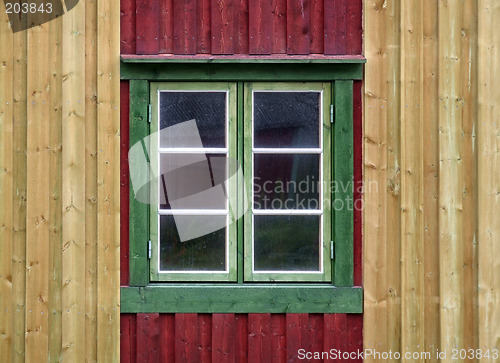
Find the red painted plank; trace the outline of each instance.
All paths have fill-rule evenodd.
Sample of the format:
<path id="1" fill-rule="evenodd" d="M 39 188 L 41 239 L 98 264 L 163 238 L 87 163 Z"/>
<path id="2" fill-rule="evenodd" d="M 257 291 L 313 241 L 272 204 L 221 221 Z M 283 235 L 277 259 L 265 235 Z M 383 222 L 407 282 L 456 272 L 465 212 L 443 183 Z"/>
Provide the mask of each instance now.
<path id="1" fill-rule="evenodd" d="M 175 314 L 175 363 L 184 363 L 199 362 L 200 358 L 199 349 L 198 314 Z"/>
<path id="2" fill-rule="evenodd" d="M 234 363 L 236 358 L 236 353 L 234 341 L 236 333 L 236 327 L 235 314 L 212 314 L 212 361 L 220 363 Z"/>
<path id="3" fill-rule="evenodd" d="M 271 351 L 272 362 L 279 363 L 285 363 L 286 361 L 286 314 L 271 314 L 271 323 L 272 345 L 272 353 Z"/>
<path id="4" fill-rule="evenodd" d="M 251 362 L 271 362 L 272 352 L 272 344 L 271 321 L 271 314 L 248 314 L 248 360 Z"/>
<path id="5" fill-rule="evenodd" d="M 174 54 L 196 54 L 196 18 L 197 0 L 174 0 Z"/>
<path id="6" fill-rule="evenodd" d="M 325 30 L 324 47 L 324 54 L 345 54 L 346 50 L 346 29 L 347 25 L 346 22 L 347 0 L 325 0 L 324 5 L 324 12 L 325 16 L 324 25 Z"/>
<path id="7" fill-rule="evenodd" d="M 363 314 L 346 314 L 346 324 L 348 328 L 347 336 L 348 335 L 346 348 L 348 352 L 357 352 L 363 350 L 363 337 L 362 333 L 363 321 Z M 362 359 L 352 359 L 349 361 L 356 362 L 362 362 Z"/>
<path id="8" fill-rule="evenodd" d="M 160 361 L 163 363 L 175 363 L 175 314 L 160 314 Z"/>
<path id="9" fill-rule="evenodd" d="M 249 54 L 271 54 L 272 50 L 272 42 L 271 38 L 272 32 L 273 19 L 272 8 L 272 2 L 268 0 L 253 0 L 249 9 Z"/>
<path id="10" fill-rule="evenodd" d="M 289 361 L 298 361 L 298 353 L 299 349 L 307 349 L 308 344 L 309 340 L 309 323 L 308 314 L 286 314 L 286 334 L 287 343 L 286 341 L 287 359 Z"/>
<path id="11" fill-rule="evenodd" d="M 196 28 L 197 32 L 196 39 L 196 52 L 199 54 L 206 54 L 210 53 L 211 49 L 211 0 L 198 0 L 197 9 L 197 21 Z"/>
<path id="12" fill-rule="evenodd" d="M 159 1 L 153 0 L 136 0 L 137 13 L 136 14 L 136 21 L 137 43 L 136 47 L 137 54 L 159 54 L 160 22 L 160 10 Z"/>
<path id="13" fill-rule="evenodd" d="M 159 53 L 163 54 L 166 53 L 173 53 L 174 49 L 174 15 L 173 0 L 163 0 L 160 2 L 161 12 L 161 21 L 160 38 Z"/>
<path id="14" fill-rule="evenodd" d="M 199 326 L 200 344 L 199 348 L 200 350 L 200 363 L 208 362 L 207 363 L 211 362 L 212 352 L 212 314 L 199 314 L 198 317 Z"/>
<path id="15" fill-rule="evenodd" d="M 323 43 L 324 45 L 324 14 L 323 10 L 324 0 L 311 0 L 310 13 L 310 53 L 317 54 L 322 54 L 324 50 Z"/>
<path id="16" fill-rule="evenodd" d="M 120 117 L 121 136 L 120 141 L 120 201 L 121 205 L 120 222 L 120 283 L 123 286 L 129 284 L 129 173 L 128 162 L 129 140 L 129 81 L 120 81 L 120 96 L 121 100 Z"/>
<path id="17" fill-rule="evenodd" d="M 132 317 L 136 317 L 131 314 L 122 314 L 120 317 L 120 362 L 125 363 L 132 363 L 131 347 L 130 326 L 130 321 Z"/>
<path id="18" fill-rule="evenodd" d="M 309 314 L 309 340 L 307 348 L 307 351 L 314 352 L 323 352 L 323 336 L 324 332 L 323 325 L 323 314 Z M 322 359 L 314 359 L 310 362 L 322 362 Z"/>
<path id="19" fill-rule="evenodd" d="M 310 0 L 287 0 L 287 54 L 310 54 L 310 47 L 309 10 Z"/>
<path id="20" fill-rule="evenodd" d="M 235 314 L 236 333 L 235 342 L 235 349 L 236 351 L 235 362 L 240 363 L 248 363 L 248 314 Z"/>
<path id="21" fill-rule="evenodd" d="M 345 351 L 347 340 L 347 332 L 348 328 L 346 321 L 346 314 L 324 314 L 324 342 L 323 351 L 329 351 L 332 349 L 339 351 Z M 325 362 L 335 362 L 335 360 L 331 359 L 326 359 Z"/>
<path id="22" fill-rule="evenodd" d="M 156 314 L 137 314 L 137 362 L 158 362 L 160 357 L 159 321 L 159 314 L 155 313 Z"/>
<path id="23" fill-rule="evenodd" d="M 346 49 L 345 54 L 362 54 L 362 38 L 363 34 L 362 23 L 362 0 L 349 0 L 347 6 L 347 14 L 346 43 Z"/>
<path id="24" fill-rule="evenodd" d="M 211 5 L 211 16 L 212 54 L 234 54 L 234 16 L 233 9 L 234 11 L 233 0 L 212 0 Z"/>
<path id="25" fill-rule="evenodd" d="M 136 0 L 123 0 L 120 2 L 121 12 L 120 24 L 121 28 L 121 54 L 136 54 Z"/>
<path id="26" fill-rule="evenodd" d="M 234 15 L 234 30 L 235 34 L 234 49 L 234 54 L 248 54 L 249 50 L 249 7 L 248 0 L 233 0 L 235 4 Z"/>
<path id="27" fill-rule="evenodd" d="M 354 234 L 353 238 L 354 246 L 354 285 L 361 286 L 362 284 L 362 214 L 363 206 L 362 183 L 362 170 L 363 166 L 362 155 L 363 146 L 362 113 L 362 81 L 354 81 L 353 88 L 353 103 L 354 107 L 353 114 L 353 126 L 354 148 L 353 156 L 354 162 L 354 179 L 355 185 L 353 198 L 354 200 Z"/>
<path id="28" fill-rule="evenodd" d="M 286 54 L 287 46 L 287 0 L 272 0 L 272 15 L 273 13 L 272 26 L 273 30 L 272 31 L 272 54 Z"/>

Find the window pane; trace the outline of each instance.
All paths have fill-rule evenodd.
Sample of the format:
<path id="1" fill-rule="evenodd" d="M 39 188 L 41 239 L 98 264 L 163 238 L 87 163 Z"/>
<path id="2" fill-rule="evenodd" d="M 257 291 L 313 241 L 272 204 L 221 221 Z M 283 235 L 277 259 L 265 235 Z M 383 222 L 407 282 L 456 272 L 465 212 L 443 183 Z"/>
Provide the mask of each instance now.
<path id="1" fill-rule="evenodd" d="M 227 158 L 225 154 L 196 154 L 171 153 L 167 154 L 160 154 L 160 179 L 158 184 L 160 196 L 160 209 L 226 209 L 226 199 L 227 201 L 225 187 Z"/>
<path id="2" fill-rule="evenodd" d="M 254 215 L 254 267 L 255 271 L 320 271 L 320 256 L 319 249 L 320 227 L 320 216 L 284 216 Z"/>
<path id="3" fill-rule="evenodd" d="M 226 222 L 226 216 L 160 216 L 160 270 L 165 271 L 198 271 L 202 270 L 211 271 L 225 271 L 226 267 L 226 230 L 225 226 Z M 183 240 L 192 236 L 197 236 L 195 239 Z"/>
<path id="4" fill-rule="evenodd" d="M 254 146 L 261 148 L 275 148 L 279 147 L 293 148 L 298 147 L 307 148 L 320 147 L 319 133 L 320 127 L 320 92 L 260 92 L 254 92 Z"/>
<path id="5" fill-rule="evenodd" d="M 320 183 L 320 154 L 254 154 L 254 209 L 277 209 L 281 210 L 286 209 L 321 209 L 319 196 L 321 184 Z"/>
<path id="6" fill-rule="evenodd" d="M 195 119 L 199 134 L 204 147 L 226 147 L 226 92 L 160 92 L 160 130 L 176 125 L 183 122 Z M 177 134 L 175 137 L 170 138 L 167 131 L 166 135 L 162 134 L 160 142 L 160 147 L 199 147 L 198 143 L 193 138 L 191 135 L 181 136 Z"/>

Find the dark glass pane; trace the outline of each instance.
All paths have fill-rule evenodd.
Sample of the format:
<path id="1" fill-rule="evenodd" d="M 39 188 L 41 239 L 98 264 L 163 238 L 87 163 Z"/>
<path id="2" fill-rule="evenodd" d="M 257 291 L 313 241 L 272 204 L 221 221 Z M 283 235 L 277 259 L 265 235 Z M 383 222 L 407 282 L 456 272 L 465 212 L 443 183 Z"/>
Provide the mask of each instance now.
<path id="1" fill-rule="evenodd" d="M 254 215 L 254 271 L 320 271 L 320 254 L 319 250 L 320 224 L 320 216 L 282 216 Z"/>
<path id="2" fill-rule="evenodd" d="M 196 125 L 204 147 L 225 147 L 226 129 L 226 92 L 182 92 L 160 92 L 160 130 L 191 120 L 196 120 Z M 160 143 L 160 147 L 199 147 L 189 131 L 185 135 L 179 134 L 169 136 L 167 132 L 161 134 Z"/>
<path id="3" fill-rule="evenodd" d="M 320 92 L 254 92 L 254 146 L 264 148 L 275 148 L 279 147 L 288 148 L 294 148 L 298 147 L 305 148 L 320 147 L 319 135 L 320 109 Z"/>
<path id="4" fill-rule="evenodd" d="M 168 154 L 160 154 L 160 174 L 159 178 L 160 206 L 161 209 L 225 209 L 227 199 L 224 184 L 226 177 L 227 159 L 225 154 L 196 154 L 170 153 Z"/>
<path id="5" fill-rule="evenodd" d="M 226 240 L 226 216 L 174 216 L 167 216 L 160 216 L 160 270 L 167 271 L 195 271 L 199 270 L 214 271 L 224 271 L 226 268 L 226 252 L 225 248 Z M 197 237 L 183 241 L 183 237 L 188 238 L 193 236 Z"/>
<path id="6" fill-rule="evenodd" d="M 320 191 L 321 187 L 320 178 L 320 154 L 254 154 L 254 209 L 276 209 L 280 210 L 287 209 L 320 209 Z"/>

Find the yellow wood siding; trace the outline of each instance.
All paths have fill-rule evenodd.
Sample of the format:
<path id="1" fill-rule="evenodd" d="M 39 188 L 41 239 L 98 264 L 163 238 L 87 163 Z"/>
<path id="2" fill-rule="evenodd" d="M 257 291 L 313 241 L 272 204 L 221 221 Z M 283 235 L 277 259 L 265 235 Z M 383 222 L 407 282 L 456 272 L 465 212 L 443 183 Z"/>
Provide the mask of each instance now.
<path id="1" fill-rule="evenodd" d="M 50 361 L 79 362 L 117 362 L 119 358 L 119 50 L 119 0 L 81 0 L 74 9 L 61 17 L 28 30 L 12 34 L 2 1 L 0 7 L 0 333 L 0 354 L 2 362 L 43 362 Z"/>
<path id="2" fill-rule="evenodd" d="M 493 0 L 366 0 L 364 6 L 364 46 L 366 58 L 364 104 L 364 179 L 366 184 L 375 182 L 379 188 L 365 188 L 364 233 L 364 280 L 365 294 L 364 339 L 365 348 L 403 352 L 443 350 L 447 347 L 492 349 L 500 346 L 500 281 L 500 122 L 498 109 L 500 102 L 500 88 L 494 85 L 500 71 L 500 37 L 494 27 L 500 20 L 500 2 Z M 438 361 L 433 354 L 430 361 Z M 451 353 L 446 360 L 451 362 Z"/>

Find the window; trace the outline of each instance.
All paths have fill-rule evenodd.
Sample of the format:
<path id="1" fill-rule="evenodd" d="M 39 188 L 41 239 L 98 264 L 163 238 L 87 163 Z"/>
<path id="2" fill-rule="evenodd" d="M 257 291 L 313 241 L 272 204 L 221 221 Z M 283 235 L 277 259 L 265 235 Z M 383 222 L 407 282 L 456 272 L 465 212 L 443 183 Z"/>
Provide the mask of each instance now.
<path id="1" fill-rule="evenodd" d="M 361 78 L 361 61 L 307 64 L 274 60 L 244 63 L 210 60 L 210 64 L 171 62 L 147 64 L 147 60 L 131 59 L 122 63 L 122 78 L 130 79 L 130 151 L 129 156 L 131 182 L 130 215 L 130 286 L 122 288 L 122 312 L 362 312 L 362 289 L 353 286 L 352 223 L 352 207 L 335 204 L 352 202 L 352 135 L 352 80 Z M 134 150 L 144 156 L 130 159 Z"/>
<path id="2" fill-rule="evenodd" d="M 237 110 L 236 83 L 183 83 L 151 83 L 152 133 L 149 152 L 155 176 L 150 195 L 156 197 L 150 207 L 150 235 L 152 243 L 151 281 L 237 281 L 237 269 L 244 269 L 244 281 L 331 281 L 330 238 L 331 230 L 328 186 L 331 178 L 331 160 L 326 150 L 330 150 L 330 117 L 331 83 L 244 83 L 243 110 Z M 231 212 L 244 196 L 231 195 L 240 190 L 231 184 L 239 182 L 227 174 L 236 171 L 227 164 L 236 160 L 237 143 L 243 144 L 244 163 L 242 175 L 246 176 L 244 187 L 250 201 L 249 211 L 245 214 L 243 250 L 238 251 L 236 222 L 239 216 Z M 243 111 L 243 134 L 238 135 L 236 127 L 236 114 Z M 246 256 L 242 264 L 235 259 L 238 253 Z"/>

